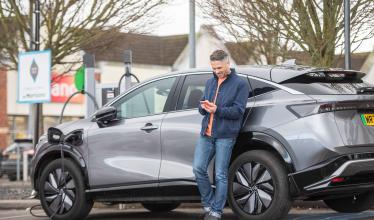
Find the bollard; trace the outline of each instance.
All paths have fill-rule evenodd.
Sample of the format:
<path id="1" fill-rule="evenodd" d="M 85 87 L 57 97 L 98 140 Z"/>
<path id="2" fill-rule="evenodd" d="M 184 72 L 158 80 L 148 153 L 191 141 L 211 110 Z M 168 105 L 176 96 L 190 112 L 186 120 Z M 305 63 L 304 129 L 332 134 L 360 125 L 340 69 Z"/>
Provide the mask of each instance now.
<path id="1" fill-rule="evenodd" d="M 23 151 L 23 181 L 26 182 L 27 182 L 28 178 L 28 155 L 27 151 Z"/>
<path id="2" fill-rule="evenodd" d="M 18 143 L 16 149 L 17 155 L 16 170 L 17 181 L 20 181 L 20 152 L 19 145 Z"/>

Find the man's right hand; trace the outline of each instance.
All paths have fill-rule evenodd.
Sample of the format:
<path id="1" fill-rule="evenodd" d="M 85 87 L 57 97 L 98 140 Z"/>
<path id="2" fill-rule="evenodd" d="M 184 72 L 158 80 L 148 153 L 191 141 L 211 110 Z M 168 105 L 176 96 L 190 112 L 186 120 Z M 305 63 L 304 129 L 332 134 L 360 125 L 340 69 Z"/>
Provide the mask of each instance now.
<path id="1" fill-rule="evenodd" d="M 211 113 L 211 109 L 208 107 L 212 104 L 207 100 L 203 100 L 205 101 L 200 101 L 201 108 L 202 108 L 209 113 Z"/>

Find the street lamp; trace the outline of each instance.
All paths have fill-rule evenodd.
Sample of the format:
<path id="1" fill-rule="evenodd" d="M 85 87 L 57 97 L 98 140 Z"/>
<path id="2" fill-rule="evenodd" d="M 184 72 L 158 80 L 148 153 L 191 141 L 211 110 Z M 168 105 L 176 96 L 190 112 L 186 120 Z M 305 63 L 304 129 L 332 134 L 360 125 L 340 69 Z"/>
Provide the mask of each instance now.
<path id="1" fill-rule="evenodd" d="M 351 65 L 350 46 L 350 0 L 344 0 L 344 32 L 345 38 L 344 36 L 345 42 L 345 69 L 351 69 Z"/>

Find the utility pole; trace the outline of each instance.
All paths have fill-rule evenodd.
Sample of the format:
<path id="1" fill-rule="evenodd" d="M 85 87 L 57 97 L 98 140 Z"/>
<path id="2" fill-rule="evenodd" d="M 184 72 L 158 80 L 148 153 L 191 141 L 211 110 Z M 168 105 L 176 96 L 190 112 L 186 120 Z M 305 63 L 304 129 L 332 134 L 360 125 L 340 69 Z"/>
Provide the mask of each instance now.
<path id="1" fill-rule="evenodd" d="M 95 64 L 95 56 L 91 54 L 86 53 L 83 57 L 83 62 L 85 66 L 85 78 L 84 89 L 87 93 L 92 95 L 95 100 L 96 98 L 96 91 L 95 72 L 95 68 L 94 70 Z M 87 118 L 95 112 L 95 101 L 90 98 L 89 99 L 86 95 L 86 113 L 85 118 Z"/>
<path id="2" fill-rule="evenodd" d="M 190 68 L 195 68 L 196 66 L 196 46 L 195 37 L 196 39 L 195 30 L 195 0 L 190 0 L 189 3 L 189 11 L 190 23 L 189 42 L 189 54 L 190 60 L 189 64 Z"/>
<path id="3" fill-rule="evenodd" d="M 32 33 L 31 46 L 32 44 L 31 50 L 38 51 L 40 50 L 40 2 L 39 0 L 35 0 L 34 10 L 33 15 L 32 29 Z M 40 123 L 39 123 L 42 116 L 42 106 L 41 102 L 36 104 L 32 104 L 32 111 L 31 113 L 33 121 L 33 146 L 35 147 L 38 141 L 40 135 L 39 134 Z"/>
<path id="4" fill-rule="evenodd" d="M 344 25 L 345 51 L 345 69 L 351 69 L 351 60 L 350 37 L 350 0 L 344 0 Z"/>

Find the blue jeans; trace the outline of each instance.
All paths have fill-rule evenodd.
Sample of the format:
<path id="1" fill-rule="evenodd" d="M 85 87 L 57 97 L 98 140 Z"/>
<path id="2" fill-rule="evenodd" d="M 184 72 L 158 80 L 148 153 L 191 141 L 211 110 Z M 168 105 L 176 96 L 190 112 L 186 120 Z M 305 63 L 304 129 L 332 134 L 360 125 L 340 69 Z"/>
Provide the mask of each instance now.
<path id="1" fill-rule="evenodd" d="M 200 193 L 203 207 L 209 207 L 211 211 L 221 215 L 226 202 L 228 187 L 228 168 L 232 151 L 233 146 L 235 142 L 236 138 L 214 138 L 206 136 L 200 136 L 195 149 L 193 166 L 193 170 Z M 213 157 L 215 155 L 215 193 L 209 180 L 207 169 L 209 164 Z"/>

